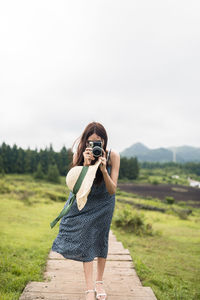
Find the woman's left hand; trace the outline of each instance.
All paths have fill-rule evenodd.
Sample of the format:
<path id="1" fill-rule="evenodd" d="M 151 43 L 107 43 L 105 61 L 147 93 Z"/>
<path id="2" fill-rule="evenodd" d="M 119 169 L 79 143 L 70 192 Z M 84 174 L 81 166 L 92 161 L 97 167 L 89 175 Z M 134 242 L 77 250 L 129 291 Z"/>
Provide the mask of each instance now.
<path id="1" fill-rule="evenodd" d="M 105 149 L 101 149 L 103 150 L 103 155 L 98 158 L 98 162 L 100 160 L 101 162 L 100 167 L 99 165 L 101 171 L 102 171 L 103 174 L 106 170 L 106 154 L 104 150 Z"/>

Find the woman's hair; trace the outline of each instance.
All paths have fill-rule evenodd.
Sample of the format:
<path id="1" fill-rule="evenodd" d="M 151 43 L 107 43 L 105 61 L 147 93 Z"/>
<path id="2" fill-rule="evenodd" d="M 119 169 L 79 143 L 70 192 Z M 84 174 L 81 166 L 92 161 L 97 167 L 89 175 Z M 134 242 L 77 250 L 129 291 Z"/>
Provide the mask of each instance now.
<path id="1" fill-rule="evenodd" d="M 84 130 L 81 136 L 76 139 L 71 148 L 71 151 L 73 148 L 75 143 L 78 141 L 78 145 L 76 153 L 76 159 L 74 163 L 72 162 L 70 166 L 70 168 L 74 167 L 75 166 L 82 166 L 84 162 L 84 158 L 83 153 L 84 152 L 87 145 L 88 137 L 95 133 L 96 134 L 101 137 L 104 141 L 103 149 L 106 152 L 107 143 L 108 139 L 107 133 L 103 125 L 97 122 L 92 122 L 88 124 Z M 100 168 L 98 168 L 96 173 L 96 177 L 94 181 L 95 184 L 99 184 L 102 182 L 103 178 L 102 172 L 101 172 Z M 90 162 L 93 164 L 97 161 L 98 158 Z"/>

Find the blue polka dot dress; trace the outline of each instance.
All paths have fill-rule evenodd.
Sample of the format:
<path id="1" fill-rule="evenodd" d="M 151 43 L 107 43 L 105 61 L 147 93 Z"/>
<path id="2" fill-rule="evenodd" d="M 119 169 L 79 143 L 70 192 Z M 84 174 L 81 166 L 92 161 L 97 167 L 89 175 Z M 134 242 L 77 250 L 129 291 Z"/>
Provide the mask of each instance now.
<path id="1" fill-rule="evenodd" d="M 78 211 L 76 199 L 73 203 L 68 214 L 62 217 L 59 227 L 59 232 L 52 245 L 52 250 L 59 253 L 64 257 L 68 259 L 85 262 L 93 261 L 95 257 L 101 257 L 106 258 L 108 253 L 108 240 L 110 227 L 115 207 L 115 194 L 111 195 L 108 193 L 104 179 L 99 186 L 93 183 L 91 190 L 88 196 L 86 204 L 82 210 Z M 65 205 L 66 206 L 73 194 L 71 191 Z M 109 175 L 111 171 L 111 166 L 107 164 L 107 168 Z M 108 162 L 111 149 L 108 154 L 107 162 Z"/>

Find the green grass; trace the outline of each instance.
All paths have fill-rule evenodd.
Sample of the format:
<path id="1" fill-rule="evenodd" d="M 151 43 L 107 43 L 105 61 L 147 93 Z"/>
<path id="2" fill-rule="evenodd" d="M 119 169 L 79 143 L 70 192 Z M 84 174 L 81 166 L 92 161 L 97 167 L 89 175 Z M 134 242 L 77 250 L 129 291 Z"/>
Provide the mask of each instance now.
<path id="1" fill-rule="evenodd" d="M 190 300 L 195 300 L 200 299 L 200 240 L 200 213 L 197 208 L 193 215 L 189 216 L 187 220 L 182 220 L 177 216 L 156 212 L 141 210 L 146 219 L 146 223 L 150 223 L 155 233 L 153 236 L 138 236 L 123 229 L 115 226 L 114 221 L 111 227 L 118 240 L 122 241 L 124 247 L 129 249 L 137 273 L 144 287 L 145 286 L 150 286 L 158 299 L 167 300 L 171 299 Z M 123 209 L 123 204 L 116 202 L 115 212 L 113 220 L 119 209 Z"/>
<path id="2" fill-rule="evenodd" d="M 57 193 L 61 186 L 50 184 L 43 182 L 38 183 L 34 182 L 31 176 L 18 176 L 6 175 L 6 184 L 12 192 L 8 193 L 0 194 L 0 209 L 1 213 L 0 224 L 0 240 L 1 238 L 0 254 L 1 258 L 0 263 L 0 300 L 13 300 L 18 299 L 23 289 L 29 281 L 43 281 L 43 273 L 45 266 L 47 257 L 53 240 L 56 236 L 57 228 L 51 229 L 49 224 L 57 215 L 62 208 L 64 204 L 63 202 L 53 202 L 45 194 L 50 191 Z"/>
<path id="3" fill-rule="evenodd" d="M 146 206 L 160 208 L 165 209 L 168 214 L 171 214 L 176 215 L 177 213 L 177 211 L 183 211 L 186 209 L 191 209 L 193 212 L 193 214 L 197 213 L 198 215 L 199 209 L 194 208 L 189 204 L 192 204 L 192 201 L 187 201 L 187 203 L 183 201 L 178 201 L 173 204 L 168 204 L 165 200 L 161 200 L 157 198 L 150 197 L 146 197 L 144 198 L 141 196 L 135 194 L 122 191 L 118 188 L 116 194 L 116 195 L 118 199 L 127 200 L 134 205 L 135 204 L 141 204 Z"/>
<path id="4" fill-rule="evenodd" d="M 69 191 L 66 186 L 64 177 L 61 178 L 61 184 L 53 184 L 42 181 L 36 181 L 29 175 L 8 175 L 0 179 L 0 236 L 1 240 L 0 249 L 0 300 L 13 300 L 18 299 L 24 288 L 29 281 L 44 281 L 43 274 L 48 254 L 52 245 L 53 240 L 56 236 L 58 231 L 58 223 L 55 228 L 51 229 L 49 224 L 58 214 L 64 206 L 64 202 L 59 202 L 68 198 Z M 166 213 L 142 210 L 145 217 L 145 223 L 152 224 L 153 232 L 158 232 L 161 234 L 138 236 L 133 233 L 129 233 L 123 229 L 115 226 L 114 220 L 118 210 L 123 209 L 124 205 L 116 200 L 116 205 L 113 220 L 111 227 L 116 236 L 130 252 L 138 275 L 144 286 L 150 286 L 158 299 L 165 300 L 177 299 L 184 300 L 195 300 L 200 299 L 200 272 L 199 268 L 200 262 L 200 210 L 196 208 L 192 208 L 192 214 L 185 220 L 180 219 L 178 215 L 173 214 L 169 211 Z M 159 199 L 143 199 L 135 195 L 118 190 L 116 198 L 125 199 L 141 202 L 160 207 L 166 207 L 170 205 L 159 201 Z M 187 203 L 181 203 L 180 207 L 188 208 Z M 134 209 L 136 212 L 141 213 L 141 211 L 130 206 L 130 209 Z M 178 203 L 172 205 L 178 208 Z"/>

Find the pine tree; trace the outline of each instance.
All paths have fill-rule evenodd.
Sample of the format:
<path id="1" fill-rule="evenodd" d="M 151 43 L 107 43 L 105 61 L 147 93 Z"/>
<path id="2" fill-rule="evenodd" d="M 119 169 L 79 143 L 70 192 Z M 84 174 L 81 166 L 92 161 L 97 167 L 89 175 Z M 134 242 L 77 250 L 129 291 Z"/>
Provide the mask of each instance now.
<path id="1" fill-rule="evenodd" d="M 25 153 L 24 165 L 24 169 L 25 173 L 32 173 L 33 169 L 32 171 L 32 150 L 31 152 L 30 148 L 28 148 Z"/>
<path id="2" fill-rule="evenodd" d="M 0 157 L 0 175 L 2 178 L 5 174 L 5 172 L 3 166 L 3 160 L 1 156 Z"/>
<path id="3" fill-rule="evenodd" d="M 24 165 L 25 151 L 20 147 L 18 151 L 18 155 L 16 163 L 16 169 L 17 173 L 22 174 L 24 173 Z"/>
<path id="4" fill-rule="evenodd" d="M 36 172 L 34 172 L 34 175 L 33 175 L 35 179 L 43 179 L 44 178 L 44 174 L 42 168 L 41 163 L 38 163 Z"/>
<path id="5" fill-rule="evenodd" d="M 45 175 L 48 171 L 48 150 L 46 149 L 44 150 L 40 149 L 39 156 L 39 161 L 40 161 L 42 165 L 42 170 L 43 168 Z"/>
<path id="6" fill-rule="evenodd" d="M 63 146 L 58 156 L 58 160 L 56 161 L 61 175 L 65 177 L 68 172 L 70 163 L 71 163 L 72 159 L 71 151 L 66 149 L 66 148 L 67 147 Z"/>
<path id="7" fill-rule="evenodd" d="M 12 154 L 11 161 L 12 169 L 12 173 L 17 173 L 17 162 L 18 152 L 18 148 L 16 144 L 14 144 L 12 148 Z"/>
<path id="8" fill-rule="evenodd" d="M 138 169 L 137 158 L 133 157 L 132 157 L 127 161 L 129 162 L 127 172 L 127 178 L 131 180 L 133 179 L 133 180 L 137 178 L 138 176 Z"/>
<path id="9" fill-rule="evenodd" d="M 60 183 L 60 176 L 58 168 L 56 164 L 50 164 L 48 167 L 47 180 L 51 182 Z"/>
<path id="10" fill-rule="evenodd" d="M 2 162 L 3 168 L 5 173 L 9 173 L 9 162 L 7 150 L 7 146 L 5 142 L 3 142 L 1 146 L 1 152 Z"/>

